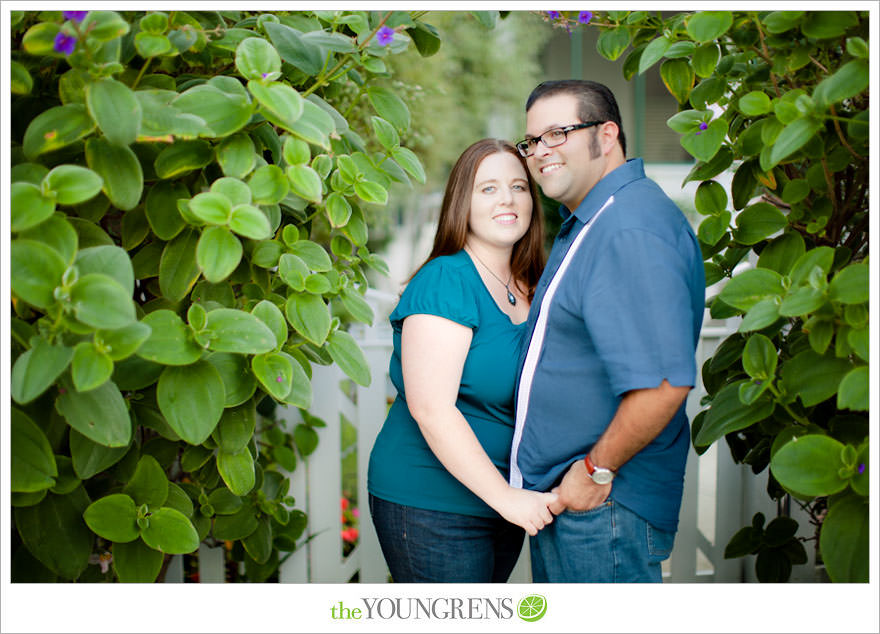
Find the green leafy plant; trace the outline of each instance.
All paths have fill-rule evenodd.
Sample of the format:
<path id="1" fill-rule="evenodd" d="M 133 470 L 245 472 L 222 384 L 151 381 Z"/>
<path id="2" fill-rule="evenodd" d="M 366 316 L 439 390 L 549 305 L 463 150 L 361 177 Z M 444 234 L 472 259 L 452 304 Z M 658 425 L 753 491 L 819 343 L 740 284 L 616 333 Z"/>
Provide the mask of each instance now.
<path id="1" fill-rule="evenodd" d="M 353 321 L 372 322 L 372 311 L 364 299 L 367 267 L 383 273 L 385 264 L 366 248 L 371 205 L 385 205 L 390 184 L 425 180 L 419 157 L 399 143 L 410 121 L 408 108 L 392 86 L 386 60 L 412 47 L 427 56 L 441 44 L 435 29 L 410 12 L 331 11 L 256 13 L 234 11 L 156 12 L 12 12 L 11 329 L 13 580 L 153 581 L 161 578 L 171 555 L 194 552 L 201 542 L 228 545 L 254 582 L 270 578 L 284 554 L 295 549 L 307 522 L 289 494 L 289 472 L 316 448 L 321 421 L 310 415 L 312 365 L 337 363 L 357 384 L 371 382 L 365 358 L 346 328 Z M 290 429 L 271 417 L 275 403 L 301 409 L 303 422 Z"/>
<path id="2" fill-rule="evenodd" d="M 693 445 L 699 454 L 724 437 L 736 462 L 750 465 L 756 475 L 770 466 L 768 494 L 776 500 L 790 495 L 809 513 L 817 531 L 818 552 L 832 581 L 868 581 L 868 13 L 852 11 L 703 12 L 666 14 L 614 10 L 592 18 L 591 27 L 599 29 L 598 52 L 612 61 L 629 51 L 622 66 L 627 80 L 659 63 L 662 80 L 681 108 L 667 123 L 681 135 L 681 144 L 697 161 L 684 182 L 699 182 L 694 205 L 703 217 L 698 229 L 708 286 L 727 280 L 721 291 L 707 299 L 712 318 L 743 316 L 738 332 L 724 341 L 702 368 L 706 408 L 693 421 Z M 730 540 L 725 556 L 757 554 L 756 569 L 760 581 L 787 581 L 793 565 L 807 562 L 795 536 L 798 524 L 789 518 L 776 518 L 765 528 L 762 514 Z M 715 178 L 728 170 L 733 172 L 731 195 Z"/>

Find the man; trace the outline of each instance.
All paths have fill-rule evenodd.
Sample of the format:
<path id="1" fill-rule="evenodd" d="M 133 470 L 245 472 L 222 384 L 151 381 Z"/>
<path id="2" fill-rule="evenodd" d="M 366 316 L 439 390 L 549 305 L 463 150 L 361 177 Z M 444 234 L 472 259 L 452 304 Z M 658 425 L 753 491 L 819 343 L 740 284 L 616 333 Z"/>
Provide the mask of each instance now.
<path id="1" fill-rule="evenodd" d="M 661 582 L 660 562 L 669 556 L 677 527 L 690 436 L 683 402 L 695 381 L 695 351 L 703 316 L 705 286 L 703 262 L 698 242 L 684 215 L 653 181 L 645 178 L 642 159 L 625 160 L 625 139 L 615 98 L 606 86 L 590 81 L 569 80 L 540 83 L 527 100 L 527 135 L 517 146 L 545 194 L 561 203 L 563 222 L 531 306 L 528 337 L 518 386 L 516 427 L 511 455 L 511 485 L 538 490 L 552 490 L 560 495 L 550 510 L 559 516 L 531 540 L 532 571 L 535 582 Z"/>

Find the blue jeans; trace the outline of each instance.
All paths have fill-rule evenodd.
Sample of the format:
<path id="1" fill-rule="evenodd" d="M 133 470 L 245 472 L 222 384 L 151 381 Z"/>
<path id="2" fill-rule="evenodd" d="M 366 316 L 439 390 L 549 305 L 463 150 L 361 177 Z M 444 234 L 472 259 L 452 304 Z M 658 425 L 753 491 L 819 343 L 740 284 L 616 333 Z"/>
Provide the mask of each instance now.
<path id="1" fill-rule="evenodd" d="M 657 529 L 629 509 L 609 499 L 596 508 L 585 511 L 564 511 L 534 537 L 530 538 L 530 548 L 533 582 L 546 582 L 662 582 L 661 562 L 670 556 L 676 533 Z"/>
<path id="2" fill-rule="evenodd" d="M 371 514 L 383 552 L 394 582 L 412 583 L 465 582 L 506 582 L 517 561 L 523 544 L 524 530 L 499 517 L 488 518 L 421 509 L 397 504 L 370 495 L 369 500 Z"/>

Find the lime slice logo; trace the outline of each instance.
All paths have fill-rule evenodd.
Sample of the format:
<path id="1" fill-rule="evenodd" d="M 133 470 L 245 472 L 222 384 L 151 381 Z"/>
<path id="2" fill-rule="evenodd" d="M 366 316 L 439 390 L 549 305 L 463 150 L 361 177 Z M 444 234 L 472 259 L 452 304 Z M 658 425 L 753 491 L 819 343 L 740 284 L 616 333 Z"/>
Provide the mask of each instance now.
<path id="1" fill-rule="evenodd" d="M 518 615 L 523 621 L 530 622 L 538 621 L 545 615 L 547 608 L 547 603 L 545 597 L 538 595 L 530 595 L 522 598 L 518 605 Z"/>

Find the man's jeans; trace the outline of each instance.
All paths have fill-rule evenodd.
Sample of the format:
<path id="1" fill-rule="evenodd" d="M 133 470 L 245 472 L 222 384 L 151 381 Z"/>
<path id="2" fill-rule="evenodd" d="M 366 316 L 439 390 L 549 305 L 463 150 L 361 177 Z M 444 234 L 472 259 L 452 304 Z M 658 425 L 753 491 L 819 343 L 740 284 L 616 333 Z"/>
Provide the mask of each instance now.
<path id="1" fill-rule="evenodd" d="M 606 500 L 603 504 L 587 511 L 564 511 L 534 537 L 530 538 L 533 582 L 662 582 L 661 562 L 670 556 L 674 541 L 675 533 L 659 530 L 625 507 L 611 500 Z"/>
<path id="2" fill-rule="evenodd" d="M 487 518 L 420 509 L 390 502 L 370 495 L 370 510 L 384 556 L 394 581 L 407 583 L 418 582 L 490 582 L 501 583 L 506 582 L 515 565 L 522 548 L 524 530 L 499 517 Z"/>

